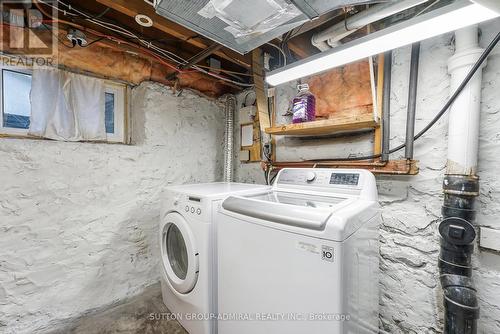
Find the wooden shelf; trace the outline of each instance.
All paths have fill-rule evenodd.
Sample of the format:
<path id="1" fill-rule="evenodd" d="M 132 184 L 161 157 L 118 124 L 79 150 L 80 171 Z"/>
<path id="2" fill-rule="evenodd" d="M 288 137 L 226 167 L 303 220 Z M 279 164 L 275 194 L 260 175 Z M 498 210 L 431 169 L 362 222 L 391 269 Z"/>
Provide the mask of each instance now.
<path id="1" fill-rule="evenodd" d="M 351 132 L 374 129 L 379 127 L 379 123 L 375 121 L 372 114 L 368 114 L 364 115 L 344 117 L 340 118 L 314 121 L 294 124 L 282 125 L 278 125 L 265 129 L 266 134 L 277 135 L 300 136 L 318 136 L 338 133 L 343 132 Z"/>

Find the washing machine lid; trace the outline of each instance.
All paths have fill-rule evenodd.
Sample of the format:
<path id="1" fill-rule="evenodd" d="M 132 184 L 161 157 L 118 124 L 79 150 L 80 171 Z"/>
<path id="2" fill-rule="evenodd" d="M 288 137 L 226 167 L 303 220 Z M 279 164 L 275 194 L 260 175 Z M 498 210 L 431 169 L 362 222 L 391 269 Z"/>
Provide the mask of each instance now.
<path id="1" fill-rule="evenodd" d="M 223 202 L 222 206 L 225 210 L 250 217 L 276 223 L 292 226 L 315 230 L 321 230 L 325 228 L 327 222 L 334 212 L 344 206 L 349 202 L 349 198 L 331 197 L 301 194 L 295 194 L 284 192 L 273 191 L 267 193 L 245 197 L 237 196 L 230 196 Z"/>
<path id="2" fill-rule="evenodd" d="M 180 294 L 186 294 L 193 290 L 198 280 L 199 266 L 198 254 L 194 237 L 192 231 L 184 218 L 179 213 L 171 212 L 166 215 L 164 219 L 163 229 L 161 232 L 161 258 L 164 271 L 172 287 Z"/>
<path id="3" fill-rule="evenodd" d="M 202 198 L 209 197 L 213 199 L 223 198 L 230 194 L 243 194 L 253 192 L 266 191 L 270 189 L 270 187 L 261 185 L 240 183 L 218 182 L 208 183 L 194 184 L 171 186 L 166 188 L 166 190 L 191 196 L 198 198 Z"/>
<path id="4" fill-rule="evenodd" d="M 365 170 L 351 169 L 324 169 L 288 168 L 280 171 L 273 186 L 272 190 L 263 195 L 232 195 L 222 203 L 222 207 L 228 215 L 234 214 L 246 221 L 294 232 L 304 233 L 306 229 L 315 235 L 321 235 L 321 237 L 339 241 L 344 240 L 357 230 L 360 226 L 378 213 L 377 194 L 376 182 L 373 174 Z"/>
<path id="5" fill-rule="evenodd" d="M 292 193 L 279 191 L 272 191 L 264 193 L 247 196 L 245 197 L 247 198 L 275 203 L 278 203 L 290 205 L 294 205 L 309 208 L 316 208 L 331 209 L 347 198 L 322 196 L 303 194 Z"/>

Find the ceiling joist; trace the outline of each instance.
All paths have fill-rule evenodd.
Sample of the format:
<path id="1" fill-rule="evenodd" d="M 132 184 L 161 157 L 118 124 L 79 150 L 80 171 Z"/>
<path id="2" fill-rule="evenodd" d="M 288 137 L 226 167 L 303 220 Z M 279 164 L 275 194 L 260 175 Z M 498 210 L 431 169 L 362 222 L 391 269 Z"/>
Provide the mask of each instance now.
<path id="1" fill-rule="evenodd" d="M 168 20 L 157 14 L 152 6 L 141 0 L 95 0 L 99 3 L 130 17 L 134 17 L 140 13 L 149 17 L 153 20 L 153 27 L 196 47 L 201 49 L 205 49 L 209 47 L 211 43 L 207 43 L 197 38 L 196 34 L 180 25 Z M 249 56 L 244 56 L 225 48 L 214 52 L 215 55 L 247 69 L 251 67 L 251 62 Z"/>

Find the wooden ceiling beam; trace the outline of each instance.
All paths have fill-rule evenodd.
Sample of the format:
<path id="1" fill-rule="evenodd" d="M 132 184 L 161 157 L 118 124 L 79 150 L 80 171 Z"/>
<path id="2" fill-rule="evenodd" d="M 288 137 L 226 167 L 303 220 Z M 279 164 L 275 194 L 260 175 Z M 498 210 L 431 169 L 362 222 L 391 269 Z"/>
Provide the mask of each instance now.
<path id="1" fill-rule="evenodd" d="M 201 49 L 206 49 L 210 45 L 196 38 L 192 38 L 197 35 L 190 30 L 159 15 L 155 12 L 154 8 L 146 3 L 142 0 L 95 0 L 101 4 L 107 6 L 130 17 L 134 17 L 138 14 L 148 15 L 153 21 L 153 27 L 194 46 Z M 247 69 L 251 69 L 251 62 L 248 56 L 244 56 L 228 49 L 215 51 L 214 54 L 224 59 L 232 62 Z"/>
<path id="2" fill-rule="evenodd" d="M 305 33 L 304 35 L 298 36 L 294 38 L 288 42 L 288 47 L 295 55 L 301 59 L 304 59 L 309 57 L 320 52 L 319 50 L 312 46 L 310 38 Z"/>

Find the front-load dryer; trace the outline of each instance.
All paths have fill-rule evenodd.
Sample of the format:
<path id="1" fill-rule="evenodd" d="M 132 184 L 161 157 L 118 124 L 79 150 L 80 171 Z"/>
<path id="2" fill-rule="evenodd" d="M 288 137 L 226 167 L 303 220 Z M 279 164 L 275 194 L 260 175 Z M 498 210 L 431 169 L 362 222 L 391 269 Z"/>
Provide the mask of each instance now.
<path id="1" fill-rule="evenodd" d="M 161 260 L 161 284 L 164 303 L 173 315 L 190 334 L 215 334 L 217 329 L 216 317 L 217 313 L 216 290 L 216 263 L 215 235 L 213 219 L 222 201 L 230 195 L 249 195 L 263 193 L 269 190 L 267 186 L 233 183 L 210 183 L 167 187 L 162 197 L 163 202 L 159 229 Z"/>

